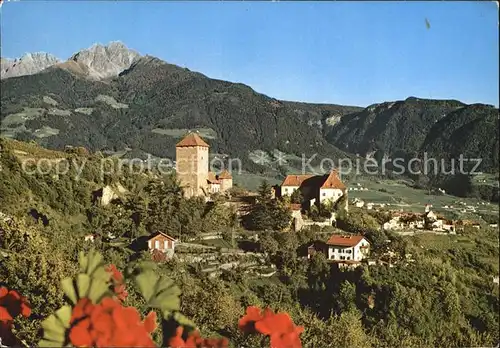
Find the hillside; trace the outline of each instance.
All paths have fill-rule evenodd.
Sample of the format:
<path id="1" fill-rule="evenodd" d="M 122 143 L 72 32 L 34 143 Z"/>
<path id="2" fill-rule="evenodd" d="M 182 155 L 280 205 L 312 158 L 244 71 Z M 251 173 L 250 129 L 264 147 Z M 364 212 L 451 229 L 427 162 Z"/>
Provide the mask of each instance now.
<path id="1" fill-rule="evenodd" d="M 357 153 L 363 156 L 371 155 L 407 158 L 425 152 L 439 159 L 457 158 L 461 154 L 469 158 L 483 158 L 482 171 L 498 171 L 498 109 L 491 106 L 478 104 L 469 105 L 453 100 L 431 100 L 411 97 L 403 101 L 389 102 L 373 105 L 359 112 L 353 113 L 341 119 L 330 131 L 326 137 L 331 143 L 343 150 L 352 153 Z"/>
<path id="2" fill-rule="evenodd" d="M 446 158 L 458 158 L 462 153 L 465 158 L 482 158 L 481 168 L 488 172 L 488 169 L 498 169 L 499 139 L 498 135 L 499 125 L 498 110 L 491 106 L 479 104 L 474 104 L 459 109 L 447 115 L 433 126 L 429 132 L 422 146 L 422 151 L 426 151 L 434 156 L 442 156 Z"/>
<path id="3" fill-rule="evenodd" d="M 45 319 L 54 313 L 61 319 L 65 310 L 67 321 L 78 311 L 68 294 L 68 280 L 78 297 L 86 296 L 93 301 L 95 289 L 114 289 L 107 296 L 121 295 L 120 306 L 126 306 L 131 314 L 158 310 L 155 321 L 162 330 L 171 322 L 169 315 L 175 309 L 174 324 L 195 326 L 204 337 L 226 337 L 231 343 L 230 347 L 269 347 L 261 337 L 242 333 L 238 325 L 248 306 L 269 307 L 274 311 L 287 312 L 295 324 L 303 326 L 298 347 L 461 347 L 492 347 L 498 344 L 499 305 L 498 282 L 499 232 L 484 222 L 479 230 L 469 226 L 454 234 L 419 233 L 408 237 L 382 231 L 381 225 L 386 218 L 382 211 L 351 207 L 337 227 L 327 226 L 286 233 L 272 229 L 249 231 L 244 229 L 225 197 L 219 197 L 209 204 L 199 197 L 186 199 L 174 177 L 137 174 L 126 171 L 101 178 L 99 172 L 101 156 L 83 151 L 50 151 L 35 144 L 0 138 L 0 289 L 5 300 L 5 287 L 18 293 L 29 302 L 31 312 L 16 317 L 12 332 L 19 343 L 11 343 L 10 327 L 0 333 L 2 344 L 11 347 L 55 346 L 79 346 L 72 335 L 78 324 L 69 324 L 54 334 Z M 309 261 L 304 255 L 310 245 L 326 241 L 333 234 L 362 233 L 370 242 L 370 260 L 378 260 L 377 264 L 364 264 L 354 269 L 340 269 L 321 252 L 315 253 Z M 81 172 L 74 166 L 65 174 L 56 175 L 55 170 L 30 173 L 31 167 L 23 170 L 22 159 L 49 159 L 53 165 L 60 160 L 85 165 Z M 178 238 L 173 259 L 147 250 L 147 239 L 158 230 Z M 105 273 L 104 269 L 85 284 L 88 264 L 101 266 L 114 265 L 123 280 L 124 287 L 106 283 L 101 288 L 95 279 Z M 263 211 L 273 215 L 283 202 L 272 200 L 263 189 L 257 203 L 250 203 L 252 211 Z M 103 198 L 94 199 L 94 191 L 105 186 L 117 188 L 119 184 L 126 189 L 121 196 L 104 204 Z M 167 312 L 159 310 L 147 295 L 159 288 L 168 300 L 175 294 L 174 307 L 169 304 Z M 171 335 L 153 328 L 150 332 L 156 347 L 177 346 L 164 343 Z M 280 214 L 282 218 L 269 221 L 284 223 L 292 216 Z M 204 240 L 204 235 L 219 234 L 221 238 Z M 84 254 L 93 260 L 86 263 Z M 135 346 L 122 343 L 114 346 Z M 41 341 L 43 336 L 53 342 Z"/>
<path id="4" fill-rule="evenodd" d="M 200 74 L 164 62 L 156 58 L 147 56 L 139 58 L 119 76 L 109 80 L 92 80 L 76 72 L 78 65 L 71 63 L 54 66 L 37 74 L 6 79 L 1 82 L 2 121 L 1 128 L 3 135 L 23 140 L 34 140 L 52 149 L 61 149 L 66 145 L 83 146 L 93 151 L 121 151 L 127 148 L 134 150 L 134 154 L 144 158 L 148 153 L 154 156 L 174 158 L 175 144 L 188 129 L 196 129 L 210 142 L 212 153 L 224 154 L 241 159 L 246 169 L 253 171 L 265 171 L 270 166 L 264 167 L 251 160 L 252 154 L 262 151 L 268 155 L 279 151 L 289 155 L 299 164 L 302 153 L 337 158 L 347 156 L 324 139 L 318 123 L 328 124 L 330 118 L 338 118 L 356 108 L 331 105 L 313 105 L 298 103 L 282 102 L 258 93 L 245 85 L 212 79 Z"/>

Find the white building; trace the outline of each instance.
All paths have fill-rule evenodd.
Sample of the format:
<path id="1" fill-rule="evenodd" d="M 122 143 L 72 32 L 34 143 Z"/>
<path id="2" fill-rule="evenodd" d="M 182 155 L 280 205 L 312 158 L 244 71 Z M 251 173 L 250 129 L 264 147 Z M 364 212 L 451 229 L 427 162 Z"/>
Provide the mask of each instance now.
<path id="1" fill-rule="evenodd" d="M 363 207 L 365 203 L 364 201 L 357 198 L 355 198 L 352 203 L 356 206 L 356 207 L 361 208 Z"/>
<path id="2" fill-rule="evenodd" d="M 360 235 L 345 236 L 339 235 L 332 235 L 326 243 L 327 245 L 327 256 L 328 260 L 350 263 L 358 263 L 367 258 L 369 254 L 370 244 L 367 239 Z"/>
<path id="3" fill-rule="evenodd" d="M 343 195 L 347 195 L 347 189 L 340 179 L 337 171 L 334 170 L 328 174 L 322 175 L 289 175 L 286 177 L 281 185 L 281 196 L 291 196 L 295 191 L 300 189 L 305 202 L 318 205 L 327 201 L 331 201 L 333 203 L 337 202 Z M 347 199 L 346 201 L 345 207 L 347 210 Z"/>

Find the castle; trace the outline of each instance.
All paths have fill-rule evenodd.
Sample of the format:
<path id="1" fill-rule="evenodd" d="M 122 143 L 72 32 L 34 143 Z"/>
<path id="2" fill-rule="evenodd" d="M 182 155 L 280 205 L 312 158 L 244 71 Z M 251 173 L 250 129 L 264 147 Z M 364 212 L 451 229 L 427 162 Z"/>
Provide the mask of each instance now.
<path id="1" fill-rule="evenodd" d="M 341 199 L 344 195 L 347 199 L 347 190 L 345 185 L 340 179 L 338 170 L 333 170 L 329 173 L 324 175 L 298 174 L 287 175 L 280 187 L 280 191 L 281 196 L 291 196 L 295 190 L 300 190 L 304 201 L 301 203 L 308 208 L 314 204 L 319 205 L 328 201 L 335 203 Z M 348 210 L 348 204 L 346 198 L 344 208 Z"/>
<path id="2" fill-rule="evenodd" d="M 209 146 L 197 133 L 188 133 L 180 142 L 176 144 L 176 165 L 177 177 L 181 184 L 184 190 L 184 194 L 187 198 L 195 196 L 208 196 L 212 193 L 223 192 L 229 190 L 233 184 L 231 175 L 226 169 L 219 174 L 209 171 Z"/>

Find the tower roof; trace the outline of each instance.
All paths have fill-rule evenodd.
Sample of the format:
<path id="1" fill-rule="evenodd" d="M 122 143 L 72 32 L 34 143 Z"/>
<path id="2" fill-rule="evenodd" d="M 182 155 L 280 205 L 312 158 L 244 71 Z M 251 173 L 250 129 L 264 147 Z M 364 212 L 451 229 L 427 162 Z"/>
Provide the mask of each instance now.
<path id="1" fill-rule="evenodd" d="M 225 170 L 220 173 L 219 172 L 218 179 L 232 179 L 232 175 L 230 174 L 228 170 Z"/>
<path id="2" fill-rule="evenodd" d="M 177 142 L 176 147 L 197 147 L 195 146 L 204 147 L 209 147 L 209 146 L 198 134 L 194 133 L 188 133 L 178 144 Z"/>

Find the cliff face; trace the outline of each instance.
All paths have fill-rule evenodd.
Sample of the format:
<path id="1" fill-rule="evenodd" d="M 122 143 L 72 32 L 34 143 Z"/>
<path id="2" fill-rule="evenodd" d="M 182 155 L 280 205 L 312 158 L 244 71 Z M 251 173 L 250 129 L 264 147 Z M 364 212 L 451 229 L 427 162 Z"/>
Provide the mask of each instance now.
<path id="1" fill-rule="evenodd" d="M 50 54 L 46 53 L 28 53 L 20 58 L 15 59 L 1 58 L 1 78 L 3 79 L 13 77 L 35 74 L 51 66 L 60 62 L 58 58 Z"/>
<path id="2" fill-rule="evenodd" d="M 122 72 L 130 67 L 137 59 L 141 57 L 138 52 L 128 49 L 122 42 L 112 42 L 107 45 L 96 44 L 89 48 L 80 51 L 71 56 L 68 60 L 64 62 L 51 54 L 43 53 L 29 53 L 19 58 L 14 59 L 4 58 L 1 59 L 1 78 L 5 79 L 18 76 L 31 75 L 38 73 L 52 66 L 59 66 L 74 71 L 76 66 L 81 75 L 96 80 L 104 79 L 117 76 Z"/>
<path id="3" fill-rule="evenodd" d="M 104 79 L 117 76 L 122 72 L 130 67 L 134 61 L 140 57 L 140 54 L 133 50 L 128 49 L 125 45 L 119 42 L 111 42 L 110 44 L 105 46 L 98 44 L 94 45 L 88 49 L 83 50 L 73 55 L 69 60 L 80 64 L 88 68 L 88 76 L 94 79 Z"/>

